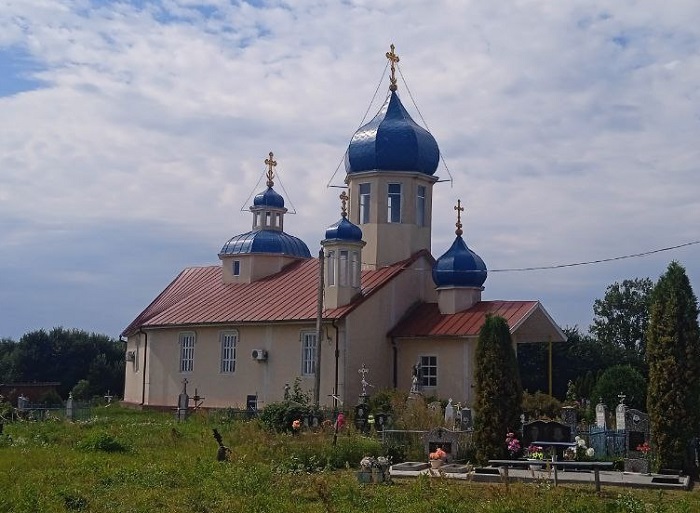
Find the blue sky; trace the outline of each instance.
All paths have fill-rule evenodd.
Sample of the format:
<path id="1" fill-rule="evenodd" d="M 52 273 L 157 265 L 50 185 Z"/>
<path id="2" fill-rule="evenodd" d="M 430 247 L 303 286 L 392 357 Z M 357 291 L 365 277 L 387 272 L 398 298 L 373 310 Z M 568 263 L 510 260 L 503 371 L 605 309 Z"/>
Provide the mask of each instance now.
<path id="1" fill-rule="evenodd" d="M 684 264 L 697 294 L 700 290 L 700 244 L 638 259 L 547 271 L 502 272 L 498 269 L 562 264 L 625 255 L 699 240 L 700 199 L 700 4 L 691 0 L 668 3 L 627 1 L 411 2 L 392 0 L 209 2 L 186 0 L 149 1 L 25 0 L 3 4 L 0 14 L 0 292 L 0 337 L 18 338 L 27 331 L 60 326 L 117 335 L 184 267 L 217 263 L 217 254 L 226 239 L 250 229 L 250 216 L 241 210 L 264 170 L 263 159 L 274 150 L 282 183 L 298 213 L 287 218 L 285 230 L 303 239 L 315 255 L 326 227 L 338 220 L 338 189 L 326 187 L 374 94 L 385 66 L 384 54 L 393 41 L 401 58 L 399 66 L 455 181 L 436 185 L 433 213 L 433 252 L 436 257 L 449 248 L 454 236 L 454 205 L 459 197 L 465 205 L 465 239 L 491 269 L 483 296 L 488 299 L 540 299 L 559 324 L 589 327 L 593 303 L 610 283 L 636 277 L 658 278 L 673 258 Z M 420 118 L 403 81 L 398 92 L 416 120 Z M 375 113 L 388 85 L 386 78 L 369 116 Z M 342 168 L 331 184 L 342 184 Z"/>

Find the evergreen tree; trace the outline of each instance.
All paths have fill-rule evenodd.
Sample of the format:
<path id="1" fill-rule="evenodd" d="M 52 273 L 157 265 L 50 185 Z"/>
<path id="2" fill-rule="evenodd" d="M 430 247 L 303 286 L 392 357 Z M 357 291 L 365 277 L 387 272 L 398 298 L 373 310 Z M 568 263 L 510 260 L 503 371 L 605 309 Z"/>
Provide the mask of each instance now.
<path id="1" fill-rule="evenodd" d="M 475 388 L 476 396 L 475 407 L 476 413 L 474 439 L 477 450 L 477 459 L 482 463 L 491 458 L 501 458 L 507 456 L 505 441 L 506 434 L 518 427 L 522 400 L 522 388 L 519 376 L 518 367 L 508 325 L 504 318 L 497 316 L 488 316 L 480 332 L 476 349 L 475 368 Z"/>
<path id="2" fill-rule="evenodd" d="M 647 336 L 647 358 L 649 369 L 648 410 L 650 416 L 652 444 L 656 457 L 656 468 L 681 468 L 687 472 L 695 474 L 694 462 L 688 455 L 688 442 L 700 432 L 700 330 L 698 326 L 698 309 L 697 302 L 684 268 L 676 262 L 672 262 L 657 284 L 653 292 Z"/>

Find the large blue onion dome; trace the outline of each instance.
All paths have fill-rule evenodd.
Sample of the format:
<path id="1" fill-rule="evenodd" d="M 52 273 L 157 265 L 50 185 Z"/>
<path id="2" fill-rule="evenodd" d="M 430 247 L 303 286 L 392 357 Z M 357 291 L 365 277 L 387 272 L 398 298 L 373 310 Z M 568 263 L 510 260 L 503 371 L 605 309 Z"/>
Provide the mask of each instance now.
<path id="1" fill-rule="evenodd" d="M 284 208 L 284 201 L 283 197 L 279 194 L 269 185 L 265 191 L 258 194 L 254 197 L 253 204 L 255 206 L 263 206 L 280 208 Z"/>
<path id="2" fill-rule="evenodd" d="M 385 103 L 375 117 L 368 123 L 360 128 L 353 136 L 345 156 L 345 165 L 347 174 L 373 170 L 398 171 L 415 171 L 430 175 L 435 174 L 439 161 L 439 149 L 436 141 L 432 135 L 413 120 L 404 107 L 395 91 L 391 91 Z"/>
<path id="3" fill-rule="evenodd" d="M 362 231 L 358 226 L 347 220 L 347 217 L 342 217 L 339 221 L 332 225 L 325 231 L 325 240 L 362 241 Z"/>
<path id="4" fill-rule="evenodd" d="M 432 276 L 436 286 L 440 287 L 449 286 L 472 287 L 481 287 L 487 278 L 487 269 L 485 264 L 481 257 L 470 249 L 466 244 L 460 235 L 458 235 L 449 250 L 436 260 L 432 270 Z"/>
<path id="5" fill-rule="evenodd" d="M 235 236 L 225 243 L 219 255 L 233 255 L 258 253 L 269 254 L 276 254 L 300 258 L 310 258 L 311 254 L 305 243 L 296 237 L 280 231 L 266 230 L 254 230 L 243 234 Z"/>

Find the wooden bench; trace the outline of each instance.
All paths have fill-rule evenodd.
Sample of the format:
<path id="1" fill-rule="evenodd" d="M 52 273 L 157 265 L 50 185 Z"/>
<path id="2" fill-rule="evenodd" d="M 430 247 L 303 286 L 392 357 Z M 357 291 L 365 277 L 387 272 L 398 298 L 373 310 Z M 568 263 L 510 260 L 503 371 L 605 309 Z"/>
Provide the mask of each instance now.
<path id="1" fill-rule="evenodd" d="M 598 461 L 592 462 L 546 460 L 542 460 L 541 464 L 551 466 L 553 470 L 554 485 L 558 486 L 558 468 L 568 468 L 589 469 L 594 471 L 595 488 L 597 492 L 600 492 L 600 477 L 599 473 L 601 469 L 611 469 L 614 462 L 602 462 Z M 527 467 L 531 465 L 540 463 L 526 460 L 489 460 L 490 465 L 504 468 L 503 476 L 506 484 L 508 484 L 508 467 Z"/>

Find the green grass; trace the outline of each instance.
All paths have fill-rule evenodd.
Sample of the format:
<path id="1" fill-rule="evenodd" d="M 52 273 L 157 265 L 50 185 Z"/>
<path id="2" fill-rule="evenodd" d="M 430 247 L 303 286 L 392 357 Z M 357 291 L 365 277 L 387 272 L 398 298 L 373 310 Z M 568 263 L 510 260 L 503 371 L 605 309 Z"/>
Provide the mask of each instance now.
<path id="1" fill-rule="evenodd" d="M 466 483 L 437 478 L 424 478 L 377 485 L 358 484 L 354 468 L 364 454 L 380 454 L 379 442 L 354 434 L 340 436 L 337 448 L 331 446 L 332 435 L 303 433 L 298 436 L 270 434 L 254 422 L 213 423 L 214 416 L 201 415 L 177 424 L 169 414 L 130 411 L 113 406 L 99 410 L 90 421 L 71 423 L 62 421 L 24 422 L 5 425 L 5 435 L 0 438 L 0 512 L 227 512 L 234 511 L 282 513 L 291 512 L 400 512 L 404 513 L 451 512 L 515 513 L 520 512 L 612 512 L 649 513 L 700 512 L 700 492 L 664 492 L 605 487 L 599 497 L 590 486 L 553 488 L 549 483 L 502 485 Z M 216 427 L 232 451 L 230 461 L 216 462 L 216 444 L 211 431 Z"/>

